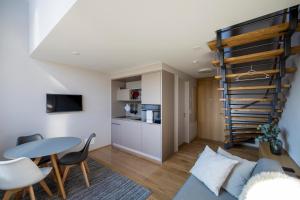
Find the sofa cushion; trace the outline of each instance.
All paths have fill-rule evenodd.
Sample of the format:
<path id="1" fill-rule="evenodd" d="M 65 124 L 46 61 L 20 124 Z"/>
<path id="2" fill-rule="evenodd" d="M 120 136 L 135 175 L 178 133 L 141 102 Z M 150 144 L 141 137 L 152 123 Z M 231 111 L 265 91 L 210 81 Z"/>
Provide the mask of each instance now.
<path id="1" fill-rule="evenodd" d="M 174 198 L 174 200 L 235 200 L 237 199 L 224 190 L 221 189 L 221 190 L 218 197 L 212 192 L 200 181 L 195 177 L 192 174 L 185 183 L 180 190 L 179 190 Z"/>
<path id="2" fill-rule="evenodd" d="M 284 172 L 280 164 L 276 161 L 265 158 L 263 158 L 258 160 L 257 164 L 252 173 L 251 176 L 254 176 L 262 172 L 280 172 L 284 173 Z"/>
<path id="3" fill-rule="evenodd" d="M 216 153 L 207 146 L 203 152 L 196 162 L 192 169 L 190 171 L 193 175 L 201 181 L 213 192 L 218 196 L 220 190 L 223 184 L 227 178 L 232 169 L 238 162 L 237 160 L 233 160 L 221 155 Z"/>
<path id="4" fill-rule="evenodd" d="M 235 160 L 239 161 L 239 163 L 234 167 L 232 171 L 223 185 L 223 188 L 232 195 L 238 198 L 244 186 L 247 182 L 249 179 L 256 164 L 256 162 L 249 161 L 233 155 L 219 147 L 217 152 L 222 155 Z"/>

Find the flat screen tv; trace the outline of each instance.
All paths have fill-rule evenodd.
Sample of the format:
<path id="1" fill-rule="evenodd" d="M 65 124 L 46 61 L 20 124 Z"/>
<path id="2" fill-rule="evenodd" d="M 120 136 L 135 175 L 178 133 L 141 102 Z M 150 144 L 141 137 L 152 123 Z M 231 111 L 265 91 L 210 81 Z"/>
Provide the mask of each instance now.
<path id="1" fill-rule="evenodd" d="M 65 112 L 82 111 L 82 95 L 75 95 L 57 94 L 46 94 L 46 112 L 49 113 L 61 112 Z"/>

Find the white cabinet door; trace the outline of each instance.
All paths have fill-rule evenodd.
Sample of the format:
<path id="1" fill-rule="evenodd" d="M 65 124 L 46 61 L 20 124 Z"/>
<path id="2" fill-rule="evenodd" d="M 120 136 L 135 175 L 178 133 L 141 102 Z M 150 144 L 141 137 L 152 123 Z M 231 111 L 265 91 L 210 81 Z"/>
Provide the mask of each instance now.
<path id="1" fill-rule="evenodd" d="M 142 93 L 141 98 L 142 100 L 142 104 L 161 104 L 161 72 L 152 72 L 154 73 L 150 73 L 144 74 L 142 76 L 142 81 L 141 86 L 142 84 Z"/>
<path id="2" fill-rule="evenodd" d="M 141 123 L 132 121 L 124 121 L 122 125 L 122 145 L 126 147 L 134 150 L 141 151 L 142 142 L 141 139 Z"/>
<path id="3" fill-rule="evenodd" d="M 111 131 L 111 136 L 112 144 L 117 144 L 122 145 L 122 134 L 121 130 L 122 132 L 121 124 L 120 122 L 116 120 L 112 120 Z"/>
<path id="4" fill-rule="evenodd" d="M 161 125 L 157 124 L 149 124 L 143 123 L 142 126 L 142 152 L 149 155 L 153 156 L 160 159 L 162 158 L 162 140 L 161 129 Z"/>
<path id="5" fill-rule="evenodd" d="M 121 89 L 117 90 L 117 100 L 120 101 L 129 101 L 130 99 L 130 90 L 128 89 Z"/>

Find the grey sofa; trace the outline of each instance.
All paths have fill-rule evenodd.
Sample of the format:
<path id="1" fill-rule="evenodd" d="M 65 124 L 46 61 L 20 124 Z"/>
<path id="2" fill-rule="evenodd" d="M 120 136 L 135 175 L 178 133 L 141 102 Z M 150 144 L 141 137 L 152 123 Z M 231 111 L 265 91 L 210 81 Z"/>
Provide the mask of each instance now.
<path id="1" fill-rule="evenodd" d="M 236 198 L 231 195 L 227 192 L 223 190 L 219 192 L 221 193 L 217 196 L 213 193 L 200 181 L 195 177 L 191 175 L 173 199 L 176 200 L 236 200 Z M 276 171 L 283 172 L 283 170 L 278 162 L 268 159 L 263 158 L 258 160 L 257 164 L 254 169 L 251 176 L 253 176 L 260 173 L 260 172 L 269 171 Z"/>

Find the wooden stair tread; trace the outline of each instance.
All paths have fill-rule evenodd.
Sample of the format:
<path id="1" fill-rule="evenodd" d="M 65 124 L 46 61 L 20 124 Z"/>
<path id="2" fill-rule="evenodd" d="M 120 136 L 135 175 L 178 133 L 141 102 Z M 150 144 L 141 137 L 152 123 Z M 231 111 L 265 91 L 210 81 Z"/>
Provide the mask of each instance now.
<path id="1" fill-rule="evenodd" d="M 229 87 L 228 90 L 231 91 L 236 90 L 234 91 L 239 90 L 257 90 L 272 89 L 276 89 L 276 85 L 263 85 L 261 86 L 249 86 L 233 87 Z M 290 88 L 290 84 L 284 84 L 283 83 L 282 88 Z M 222 91 L 225 89 L 223 88 L 219 88 L 216 90 Z"/>
<path id="2" fill-rule="evenodd" d="M 270 108 L 232 108 L 229 110 L 234 111 L 250 112 L 270 112 L 273 110 Z M 277 108 L 276 112 L 282 112 L 282 110 L 278 109 Z M 228 110 L 228 108 L 223 108 L 223 110 Z"/>
<path id="3" fill-rule="evenodd" d="M 270 98 L 229 98 L 230 101 L 234 101 L 247 102 L 253 102 L 257 101 L 262 102 L 270 102 L 273 100 Z M 227 100 L 225 98 L 221 98 L 221 99 L 219 100 L 223 102 Z"/>
<path id="4" fill-rule="evenodd" d="M 289 26 L 289 23 L 284 23 L 276 25 L 270 27 L 264 28 L 254 31 L 234 36 L 222 40 L 222 46 L 225 48 L 237 46 L 250 43 L 264 40 L 277 37 L 282 36 Z M 216 51 L 217 49 L 217 42 L 218 41 L 214 40 L 207 43 L 209 47 L 212 51 Z M 300 31 L 300 23 L 299 23 L 296 31 Z"/>
<path id="5" fill-rule="evenodd" d="M 243 133 L 233 134 L 233 137 L 237 138 L 242 137 L 256 137 L 262 134 L 259 132 L 257 133 Z M 225 134 L 225 138 L 229 137 L 231 136 L 227 134 L 226 136 Z"/>
<path id="6" fill-rule="evenodd" d="M 257 128 L 258 126 L 258 125 L 244 124 L 238 124 L 232 123 L 232 127 L 235 128 L 236 126 L 236 128 L 240 127 L 253 128 Z M 229 126 L 229 124 L 225 124 L 225 126 Z"/>
<path id="7" fill-rule="evenodd" d="M 279 73 L 280 71 L 279 69 L 276 69 L 272 70 L 268 70 L 252 72 L 250 75 L 248 72 L 244 73 L 228 74 L 227 73 L 226 78 L 236 78 L 241 76 L 254 77 L 260 75 L 266 75 L 264 74 L 273 75 Z M 297 68 L 295 67 L 287 67 L 286 69 L 286 73 L 295 73 L 297 70 Z M 218 76 L 214 76 L 216 77 L 214 78 L 219 80 L 223 77 L 221 75 L 217 75 Z"/>
<path id="8" fill-rule="evenodd" d="M 284 49 L 283 48 L 279 48 L 281 49 L 278 49 L 267 51 L 256 53 L 245 55 L 233 57 L 225 58 L 224 61 L 225 64 L 238 64 L 250 62 L 258 61 L 262 60 L 271 59 L 281 55 L 284 53 Z M 291 48 L 291 54 L 295 54 L 300 52 L 300 45 Z M 220 61 L 218 60 L 213 60 L 211 63 L 216 66 L 219 67 Z"/>
<path id="9" fill-rule="evenodd" d="M 234 116 L 230 118 L 232 119 L 230 120 L 239 120 L 243 121 L 241 120 L 248 121 L 256 121 L 263 122 L 267 123 L 269 119 L 266 117 L 267 118 L 255 117 L 245 117 L 247 116 L 239 117 Z M 225 116 L 225 119 L 228 119 L 228 116 Z"/>

